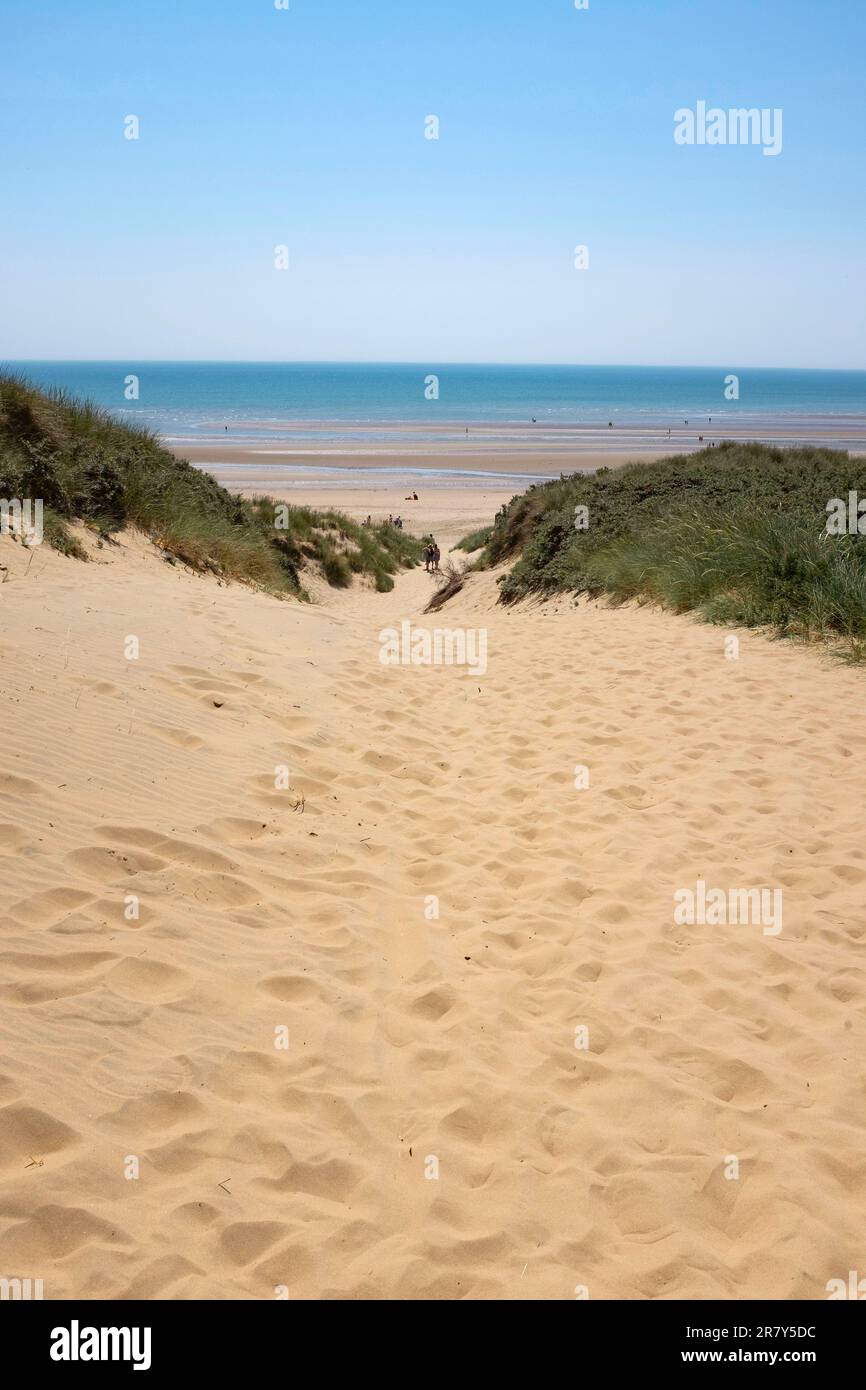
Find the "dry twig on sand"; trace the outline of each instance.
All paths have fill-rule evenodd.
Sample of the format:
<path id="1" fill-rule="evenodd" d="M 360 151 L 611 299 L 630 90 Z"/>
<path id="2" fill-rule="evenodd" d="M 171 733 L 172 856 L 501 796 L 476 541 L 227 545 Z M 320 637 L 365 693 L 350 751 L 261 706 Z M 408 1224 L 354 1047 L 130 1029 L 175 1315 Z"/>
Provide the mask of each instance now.
<path id="1" fill-rule="evenodd" d="M 452 560 L 447 560 L 443 568 L 441 577 L 445 580 L 434 593 L 424 610 L 425 613 L 436 612 L 449 600 L 463 588 L 466 576 L 466 570 L 459 568 Z"/>

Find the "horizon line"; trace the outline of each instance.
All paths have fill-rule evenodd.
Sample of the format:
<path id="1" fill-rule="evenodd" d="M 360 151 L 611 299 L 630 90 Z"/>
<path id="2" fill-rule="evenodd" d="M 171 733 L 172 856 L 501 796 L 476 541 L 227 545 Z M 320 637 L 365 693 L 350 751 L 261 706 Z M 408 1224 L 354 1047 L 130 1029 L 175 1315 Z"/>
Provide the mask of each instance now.
<path id="1" fill-rule="evenodd" d="M 866 374 L 866 367 L 838 366 L 781 366 L 766 364 L 721 362 L 692 364 L 674 363 L 610 362 L 556 362 L 501 360 L 396 359 L 266 358 L 206 358 L 138 357 L 130 354 L 122 357 L 101 358 L 33 357 L 0 356 L 0 370 L 6 365 L 97 365 L 106 364 L 122 366 L 132 363 L 183 365 L 276 366 L 344 366 L 393 367 L 524 367 L 579 369 L 605 369 L 701 371 L 706 370 L 772 371 L 845 372 Z"/>

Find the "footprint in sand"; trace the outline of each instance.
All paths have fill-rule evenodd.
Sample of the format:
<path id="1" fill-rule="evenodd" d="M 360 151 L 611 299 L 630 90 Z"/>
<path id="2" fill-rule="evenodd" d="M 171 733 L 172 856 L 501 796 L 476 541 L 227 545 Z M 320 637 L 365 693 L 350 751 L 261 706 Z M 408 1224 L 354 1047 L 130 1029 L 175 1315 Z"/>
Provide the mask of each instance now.
<path id="1" fill-rule="evenodd" d="M 1 773 L 0 778 L 0 793 L 12 796 L 36 796 L 43 790 L 38 784 L 27 778 L 10 773 Z"/>
<path id="2" fill-rule="evenodd" d="M 0 1107 L 0 1169 L 23 1171 L 27 1163 L 46 1155 L 58 1153 L 79 1143 L 79 1135 L 67 1125 L 44 1110 L 18 1101 Z"/>

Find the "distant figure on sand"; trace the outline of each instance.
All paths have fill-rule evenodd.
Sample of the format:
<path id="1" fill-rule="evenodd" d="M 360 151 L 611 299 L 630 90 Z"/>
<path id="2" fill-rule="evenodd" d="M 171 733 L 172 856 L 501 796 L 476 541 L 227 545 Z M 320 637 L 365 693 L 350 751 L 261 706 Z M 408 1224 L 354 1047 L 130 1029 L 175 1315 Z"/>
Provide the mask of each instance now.
<path id="1" fill-rule="evenodd" d="M 437 574 L 439 571 L 439 562 L 441 557 L 441 553 L 438 545 L 434 541 L 433 546 L 433 571 Z"/>

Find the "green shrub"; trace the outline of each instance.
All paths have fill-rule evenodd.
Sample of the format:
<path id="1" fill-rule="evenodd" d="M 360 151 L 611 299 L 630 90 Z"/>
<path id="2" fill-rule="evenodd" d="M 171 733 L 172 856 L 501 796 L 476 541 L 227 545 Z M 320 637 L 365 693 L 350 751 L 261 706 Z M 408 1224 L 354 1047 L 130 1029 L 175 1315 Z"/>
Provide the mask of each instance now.
<path id="1" fill-rule="evenodd" d="M 224 489 L 211 476 L 169 453 L 149 431 L 122 424 L 90 403 L 76 401 L 60 391 L 42 392 L 18 377 L 0 373 L 0 497 L 42 498 L 45 508 L 45 540 L 70 556 L 83 557 L 84 552 L 65 524 L 72 519 L 85 520 L 104 536 L 126 523 L 136 525 L 171 555 L 194 567 L 258 585 L 274 593 L 306 597 L 301 577 L 305 561 L 315 561 L 329 583 L 344 587 L 355 574 L 368 574 L 379 588 L 379 576 L 420 562 L 421 543 L 389 526 L 363 528 L 338 512 L 285 507 L 264 496 L 249 501 Z"/>
<path id="2" fill-rule="evenodd" d="M 491 538 L 494 528 L 492 524 L 471 533 L 461 539 L 454 548 L 469 553 L 473 553 L 487 546 Z"/>
<path id="3" fill-rule="evenodd" d="M 698 454 L 572 476 L 534 487 L 505 506 L 496 517 L 483 557 L 485 564 L 519 557 L 500 585 L 501 600 L 508 603 L 532 593 L 607 594 L 613 602 L 653 601 L 679 612 L 696 611 L 709 621 L 767 626 L 786 636 L 842 638 L 853 644 L 866 637 L 866 537 L 826 534 L 827 505 L 831 498 L 847 498 L 850 489 L 866 499 L 866 461 L 839 451 L 809 448 L 777 449 L 755 444 L 726 443 Z M 577 506 L 587 508 L 585 529 L 575 524 Z"/>

